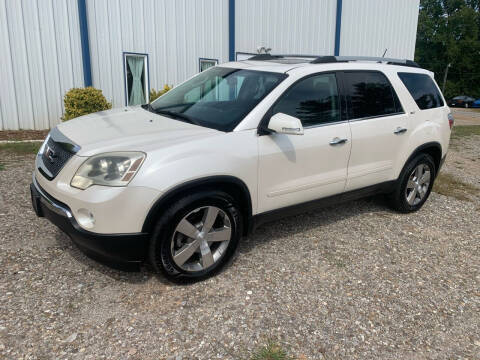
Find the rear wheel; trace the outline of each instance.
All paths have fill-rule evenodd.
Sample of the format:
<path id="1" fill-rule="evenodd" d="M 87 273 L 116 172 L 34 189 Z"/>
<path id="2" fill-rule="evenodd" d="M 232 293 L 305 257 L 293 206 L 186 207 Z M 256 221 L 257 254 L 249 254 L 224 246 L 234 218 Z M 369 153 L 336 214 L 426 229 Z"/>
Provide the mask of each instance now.
<path id="1" fill-rule="evenodd" d="M 165 274 L 170 280 L 179 280 L 186 279 L 197 280 L 206 278 L 218 272 L 234 253 L 242 233 L 243 222 L 237 205 L 233 198 L 224 192 L 216 191 L 202 191 L 178 200 L 167 209 L 157 223 L 151 240 L 149 258 L 154 269 Z"/>
<path id="2" fill-rule="evenodd" d="M 388 196 L 391 207 L 400 212 L 406 213 L 419 210 L 423 205 L 427 199 L 431 191 L 436 174 L 435 171 L 435 166 L 432 158 L 430 155 L 422 153 L 418 155 L 404 167 L 399 177 L 396 188 L 393 193 Z"/>

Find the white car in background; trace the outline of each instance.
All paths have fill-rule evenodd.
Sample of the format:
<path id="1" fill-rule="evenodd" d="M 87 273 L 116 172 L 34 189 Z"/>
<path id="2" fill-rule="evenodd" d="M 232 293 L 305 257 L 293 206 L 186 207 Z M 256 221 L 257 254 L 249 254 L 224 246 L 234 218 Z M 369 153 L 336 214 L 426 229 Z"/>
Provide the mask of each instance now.
<path id="1" fill-rule="evenodd" d="M 81 117 L 61 124 L 51 131 L 37 156 L 31 189 L 33 205 L 38 216 L 46 217 L 64 231 L 87 253 L 116 262 L 138 263 L 146 260 L 171 279 L 201 279 L 216 273 L 233 254 L 242 236 L 246 235 L 260 223 L 288 214 L 311 210 L 315 207 L 379 193 L 387 194 L 393 208 L 401 212 L 417 211 L 424 204 L 447 153 L 453 119 L 431 72 L 419 68 L 414 62 L 380 58 L 303 57 L 260 55 L 245 61 L 227 63 L 200 73 L 149 104 L 139 107 L 106 111 Z"/>

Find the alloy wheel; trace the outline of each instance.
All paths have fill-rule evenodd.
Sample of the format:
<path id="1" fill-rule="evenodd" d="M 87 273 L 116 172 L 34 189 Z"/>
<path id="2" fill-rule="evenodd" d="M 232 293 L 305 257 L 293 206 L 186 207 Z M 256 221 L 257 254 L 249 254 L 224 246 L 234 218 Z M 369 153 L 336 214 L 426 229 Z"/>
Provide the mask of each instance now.
<path id="1" fill-rule="evenodd" d="M 176 226 L 171 242 L 171 253 L 173 260 L 178 267 L 185 271 L 193 272 L 207 269 L 219 261 L 225 253 L 232 236 L 231 222 L 226 212 L 219 208 L 214 206 L 204 206 L 196 209 L 187 214 Z"/>
<path id="2" fill-rule="evenodd" d="M 428 191 L 431 179 L 431 172 L 429 167 L 425 164 L 419 164 L 412 172 L 409 177 L 406 188 L 405 193 L 406 199 L 409 205 L 414 206 L 421 202 L 425 197 Z"/>

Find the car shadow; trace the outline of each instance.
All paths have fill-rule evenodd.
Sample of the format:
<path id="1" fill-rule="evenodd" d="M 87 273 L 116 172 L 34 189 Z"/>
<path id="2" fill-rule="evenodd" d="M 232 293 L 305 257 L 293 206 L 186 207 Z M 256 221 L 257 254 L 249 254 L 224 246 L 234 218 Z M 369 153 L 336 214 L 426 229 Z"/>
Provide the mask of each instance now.
<path id="1" fill-rule="evenodd" d="M 301 231 L 307 231 L 329 225 L 348 218 L 358 216 L 365 213 L 380 212 L 395 213 L 389 208 L 385 198 L 382 194 L 362 199 L 350 201 L 326 207 L 322 207 L 315 211 L 311 211 L 301 214 L 287 217 L 274 221 L 261 224 L 250 236 L 244 238 L 237 251 L 238 255 L 248 254 L 249 252 L 254 251 L 257 246 L 268 242 L 273 238 L 280 236 L 285 237 L 293 236 Z M 281 234 L 279 234 L 279 227 L 281 227 Z"/>
<path id="2" fill-rule="evenodd" d="M 147 282 L 155 273 L 145 265 L 124 265 L 107 261 L 103 259 L 92 256 L 84 252 L 64 233 L 60 229 L 56 229 L 55 239 L 58 246 L 62 248 L 73 260 L 99 273 L 117 281 L 127 282 L 133 284 L 139 284 Z M 171 284 L 165 279 L 158 279 L 165 284 Z"/>
<path id="3" fill-rule="evenodd" d="M 348 218 L 371 212 L 394 212 L 387 206 L 384 196 L 379 195 L 373 197 L 342 203 L 301 214 L 262 224 L 250 235 L 241 241 L 237 252 L 226 264 L 223 271 L 231 267 L 237 257 L 247 255 L 257 247 L 280 235 L 278 230 L 281 225 L 281 237 L 290 237 L 301 231 L 306 231 L 329 225 Z M 148 264 L 141 265 L 127 266 L 109 262 L 86 254 L 65 234 L 58 228 L 55 237 L 59 246 L 74 260 L 116 281 L 124 281 L 134 284 L 145 283 L 154 276 L 161 284 L 172 286 L 187 286 L 195 283 L 194 279 L 172 282 L 160 274 L 156 274 Z"/>

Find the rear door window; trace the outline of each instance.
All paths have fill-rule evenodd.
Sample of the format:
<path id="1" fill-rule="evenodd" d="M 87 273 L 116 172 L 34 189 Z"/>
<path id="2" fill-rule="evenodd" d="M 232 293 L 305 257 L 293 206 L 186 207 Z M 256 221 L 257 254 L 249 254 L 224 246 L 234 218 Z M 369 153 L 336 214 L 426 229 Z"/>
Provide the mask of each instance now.
<path id="1" fill-rule="evenodd" d="M 397 74 L 408 90 L 420 109 L 423 110 L 445 106 L 441 95 L 437 87 L 432 79 L 429 75 L 425 74 L 411 73 L 402 72 Z"/>
<path id="2" fill-rule="evenodd" d="M 349 105 L 348 107 L 349 119 L 360 119 L 374 117 L 385 116 L 403 112 L 403 110 L 396 94 L 390 83 L 384 74 L 374 71 L 355 71 L 351 72 L 344 72 L 343 74 L 345 93 Z"/>

